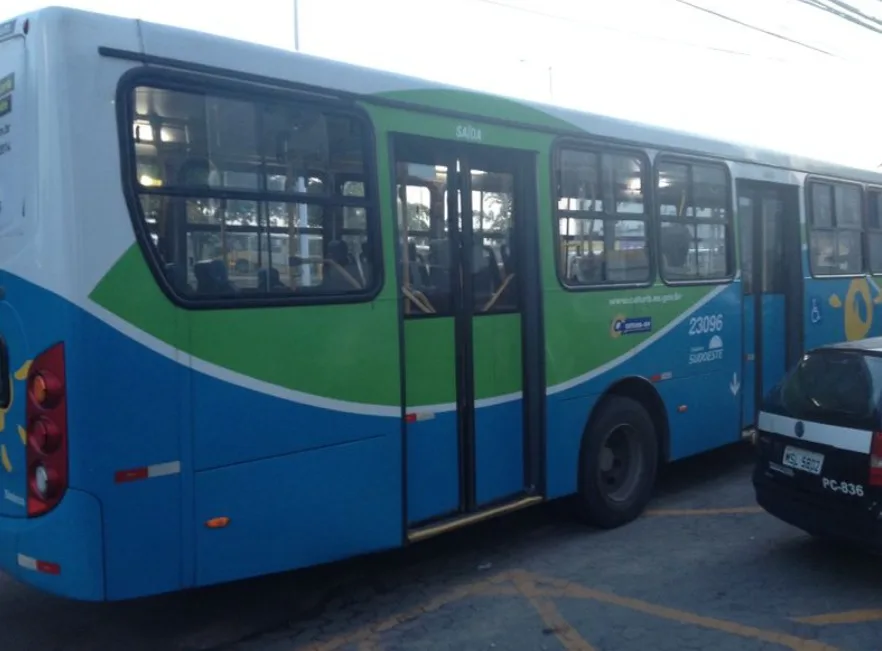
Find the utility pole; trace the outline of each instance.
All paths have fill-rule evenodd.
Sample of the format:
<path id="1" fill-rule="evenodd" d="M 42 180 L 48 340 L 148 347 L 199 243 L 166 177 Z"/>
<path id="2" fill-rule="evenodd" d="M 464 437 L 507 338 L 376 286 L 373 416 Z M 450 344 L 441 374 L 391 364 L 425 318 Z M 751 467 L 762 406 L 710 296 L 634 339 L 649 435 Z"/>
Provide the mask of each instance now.
<path id="1" fill-rule="evenodd" d="M 300 36 L 299 13 L 299 0 L 293 0 L 293 17 L 294 39 L 294 48 L 296 52 L 300 52 Z"/>

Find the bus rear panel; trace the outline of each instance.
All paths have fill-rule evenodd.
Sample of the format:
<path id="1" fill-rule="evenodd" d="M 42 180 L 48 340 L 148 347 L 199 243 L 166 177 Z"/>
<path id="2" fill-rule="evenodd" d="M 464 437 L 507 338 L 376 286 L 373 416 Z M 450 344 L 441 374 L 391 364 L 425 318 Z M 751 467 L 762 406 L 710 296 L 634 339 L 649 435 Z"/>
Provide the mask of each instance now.
<path id="1" fill-rule="evenodd" d="M 70 405 L 74 397 L 70 360 L 73 313 L 69 302 L 60 297 L 70 289 L 64 271 L 71 247 L 60 246 L 69 229 L 60 223 L 41 219 L 41 207 L 51 210 L 60 197 L 39 194 L 39 182 L 52 186 L 52 171 L 47 168 L 42 179 L 37 173 L 41 142 L 37 139 L 38 123 L 55 112 L 37 102 L 37 89 L 45 62 L 38 46 L 43 33 L 31 34 L 32 21 L 22 18 L 0 24 L 0 376 L 0 566 L 4 571 L 44 590 L 81 599 L 104 599 L 100 501 L 75 484 L 70 433 L 72 428 Z M 55 277 L 64 279 L 47 292 L 45 280 Z M 42 124 L 50 137 L 54 129 L 48 120 Z"/>

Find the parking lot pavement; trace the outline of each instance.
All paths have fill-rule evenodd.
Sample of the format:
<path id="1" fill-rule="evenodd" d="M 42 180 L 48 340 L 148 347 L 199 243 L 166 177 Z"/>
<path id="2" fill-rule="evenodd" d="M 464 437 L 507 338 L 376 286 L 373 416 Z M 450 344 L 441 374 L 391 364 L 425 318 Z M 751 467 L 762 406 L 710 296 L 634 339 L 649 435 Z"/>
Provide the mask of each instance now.
<path id="1" fill-rule="evenodd" d="M 878 651 L 882 627 L 882 598 L 879 594 L 882 561 L 855 551 L 828 547 L 758 510 L 752 497 L 749 451 L 739 447 L 671 467 L 647 515 L 622 529 L 601 532 L 588 530 L 553 508 L 512 517 L 371 562 L 360 561 L 357 574 L 314 616 L 293 621 L 284 629 L 227 648 L 231 651 L 441 650 L 538 649 L 641 651 L 648 649 L 756 650 L 763 649 Z"/>
<path id="2" fill-rule="evenodd" d="M 614 531 L 593 531 L 571 520 L 562 505 L 547 505 L 421 543 L 407 549 L 317 569 L 165 597 L 105 605 L 71 603 L 0 582 L 0 624 L 4 651 L 46 648 L 68 651 L 212 650 L 217 651 L 350 651 L 524 649 L 578 651 L 708 650 L 878 651 L 882 634 L 882 560 L 858 552 L 824 545 L 759 511 L 753 501 L 748 450 L 738 447 L 672 466 L 664 474 L 658 494 L 644 518 Z"/>

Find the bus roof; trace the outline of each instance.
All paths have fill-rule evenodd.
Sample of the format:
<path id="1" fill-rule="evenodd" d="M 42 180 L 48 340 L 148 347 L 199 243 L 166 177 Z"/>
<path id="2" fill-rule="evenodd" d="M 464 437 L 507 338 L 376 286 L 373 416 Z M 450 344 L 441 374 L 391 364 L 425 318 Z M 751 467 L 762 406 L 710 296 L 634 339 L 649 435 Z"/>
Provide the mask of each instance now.
<path id="1" fill-rule="evenodd" d="M 88 28 L 78 33 L 112 35 L 121 31 L 122 23 L 136 24 L 140 38 L 131 49 L 115 48 L 108 35 L 107 42 L 95 42 L 96 51 L 101 48 L 104 55 L 191 69 L 230 73 L 243 77 L 309 86 L 375 103 L 383 103 L 425 111 L 440 112 L 466 120 L 500 123 L 576 136 L 585 135 L 653 149 L 710 156 L 740 162 L 882 185 L 882 173 L 793 154 L 584 111 L 486 93 L 426 80 L 187 29 L 60 7 L 48 7 L 28 15 L 38 24 L 41 16 L 55 18 L 45 22 L 69 25 L 79 23 Z M 429 91 L 446 91 L 457 96 L 441 100 L 441 95 Z"/>

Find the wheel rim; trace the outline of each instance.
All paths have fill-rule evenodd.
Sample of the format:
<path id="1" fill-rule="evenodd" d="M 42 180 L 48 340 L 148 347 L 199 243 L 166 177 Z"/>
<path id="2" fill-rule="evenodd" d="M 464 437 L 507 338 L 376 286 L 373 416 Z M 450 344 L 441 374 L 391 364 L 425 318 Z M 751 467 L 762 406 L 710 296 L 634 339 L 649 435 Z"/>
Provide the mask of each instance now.
<path id="1" fill-rule="evenodd" d="M 620 424 L 610 429 L 604 437 L 600 450 L 600 457 L 598 465 L 598 482 L 601 492 L 607 500 L 614 502 L 625 502 L 632 496 L 638 486 L 643 464 L 643 452 L 637 431 L 632 425 Z"/>

